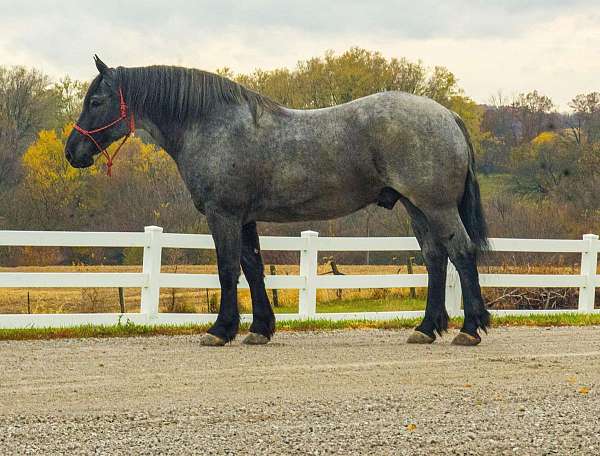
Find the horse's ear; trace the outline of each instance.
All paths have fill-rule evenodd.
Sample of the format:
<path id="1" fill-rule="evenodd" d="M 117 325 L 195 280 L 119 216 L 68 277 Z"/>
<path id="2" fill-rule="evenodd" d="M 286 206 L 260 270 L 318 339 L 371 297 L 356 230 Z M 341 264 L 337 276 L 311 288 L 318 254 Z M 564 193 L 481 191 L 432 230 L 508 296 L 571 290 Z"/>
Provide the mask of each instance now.
<path id="1" fill-rule="evenodd" d="M 103 75 L 107 74 L 109 70 L 109 67 L 97 56 L 99 55 L 94 54 L 94 61 L 97 68 L 100 74 Z"/>

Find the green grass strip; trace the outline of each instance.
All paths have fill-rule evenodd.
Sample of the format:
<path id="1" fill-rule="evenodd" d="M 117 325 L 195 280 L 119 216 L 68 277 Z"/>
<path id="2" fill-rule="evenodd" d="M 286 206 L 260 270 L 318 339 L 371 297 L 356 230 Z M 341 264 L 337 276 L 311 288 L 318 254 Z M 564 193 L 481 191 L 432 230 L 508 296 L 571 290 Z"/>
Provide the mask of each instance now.
<path id="1" fill-rule="evenodd" d="M 0 340 L 41 340 L 73 338 L 141 337 L 163 335 L 191 335 L 204 333 L 208 328 L 209 324 L 177 325 L 160 325 L 152 326 L 127 323 L 116 325 L 84 325 L 72 327 L 50 328 L 0 329 Z M 353 329 L 405 329 L 414 327 L 421 321 L 417 319 L 367 320 L 355 320 L 331 321 L 322 319 L 278 322 L 277 327 L 279 331 L 319 331 Z M 513 326 L 534 326 L 539 327 L 562 326 L 579 326 L 600 325 L 600 314 L 592 314 L 563 313 L 558 314 L 523 316 L 493 316 L 492 325 L 496 327 Z M 450 328 L 460 328 L 462 324 L 462 318 L 455 318 L 450 321 Z M 241 332 L 247 332 L 249 324 L 241 324 Z"/>

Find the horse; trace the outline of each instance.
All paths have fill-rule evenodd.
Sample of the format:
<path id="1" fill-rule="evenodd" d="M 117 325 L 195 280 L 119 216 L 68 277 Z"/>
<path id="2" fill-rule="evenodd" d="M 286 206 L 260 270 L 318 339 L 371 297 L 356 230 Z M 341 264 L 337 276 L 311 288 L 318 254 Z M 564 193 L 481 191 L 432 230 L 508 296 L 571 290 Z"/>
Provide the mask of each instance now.
<path id="1" fill-rule="evenodd" d="M 424 318 L 407 339 L 407 343 L 431 343 L 449 328 L 445 304 L 445 283 L 448 258 L 455 266 L 460 278 L 464 307 L 464 324 L 452 344 L 476 346 L 481 340 L 480 331 L 486 332 L 491 320 L 481 294 L 477 266 L 480 255 L 487 247 L 487 229 L 475 171 L 474 150 L 465 125 L 458 115 L 429 98 L 396 91 L 379 92 L 332 108 L 292 110 L 223 76 L 200 70 L 173 66 L 109 67 L 95 54 L 94 59 L 98 71 L 85 96 L 80 116 L 64 147 L 67 161 L 75 168 L 91 167 L 97 154 L 104 153 L 110 161 L 106 148 L 116 140 L 125 141 L 136 125 L 150 134 L 175 162 L 196 207 L 205 216 L 215 243 L 221 292 L 220 308 L 215 322 L 199 340 L 202 345 L 221 346 L 235 339 L 239 326 L 237 286 L 241 268 L 250 286 L 253 320 L 244 344 L 268 344 L 275 332 L 275 317 L 264 286 L 264 271 L 256 223 L 324 220 L 344 216 L 374 203 L 391 210 L 399 200 L 407 210 L 427 268 L 428 292 Z"/>

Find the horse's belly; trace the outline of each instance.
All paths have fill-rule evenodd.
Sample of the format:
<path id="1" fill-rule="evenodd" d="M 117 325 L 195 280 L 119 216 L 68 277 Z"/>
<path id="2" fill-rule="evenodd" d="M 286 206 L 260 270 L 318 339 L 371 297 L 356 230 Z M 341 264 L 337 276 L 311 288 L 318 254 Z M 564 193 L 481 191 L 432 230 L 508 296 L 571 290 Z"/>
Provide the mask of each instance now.
<path id="1" fill-rule="evenodd" d="M 289 202 L 279 201 L 275 204 L 269 204 L 260 209 L 256 213 L 256 219 L 260 221 L 281 222 L 286 222 L 320 220 L 326 220 L 341 217 L 357 211 L 376 201 L 378 191 L 369 189 L 361 192 L 349 191 L 326 192 L 303 199 L 298 199 L 297 196 L 290 197 Z"/>

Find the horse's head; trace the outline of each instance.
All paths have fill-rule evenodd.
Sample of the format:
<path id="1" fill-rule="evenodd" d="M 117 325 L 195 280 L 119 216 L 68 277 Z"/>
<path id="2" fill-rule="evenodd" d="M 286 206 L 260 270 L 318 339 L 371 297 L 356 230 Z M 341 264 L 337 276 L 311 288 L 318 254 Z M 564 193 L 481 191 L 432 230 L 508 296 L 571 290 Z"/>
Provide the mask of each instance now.
<path id="1" fill-rule="evenodd" d="M 95 64 L 100 74 L 92 82 L 85 97 L 82 111 L 75 127 L 71 133 L 65 145 L 65 157 L 73 167 L 82 168 L 91 166 L 94 162 L 94 156 L 106 149 L 113 142 L 127 135 L 132 132 L 132 117 L 130 124 L 127 120 L 128 114 L 115 69 L 109 67 L 94 55 Z"/>

